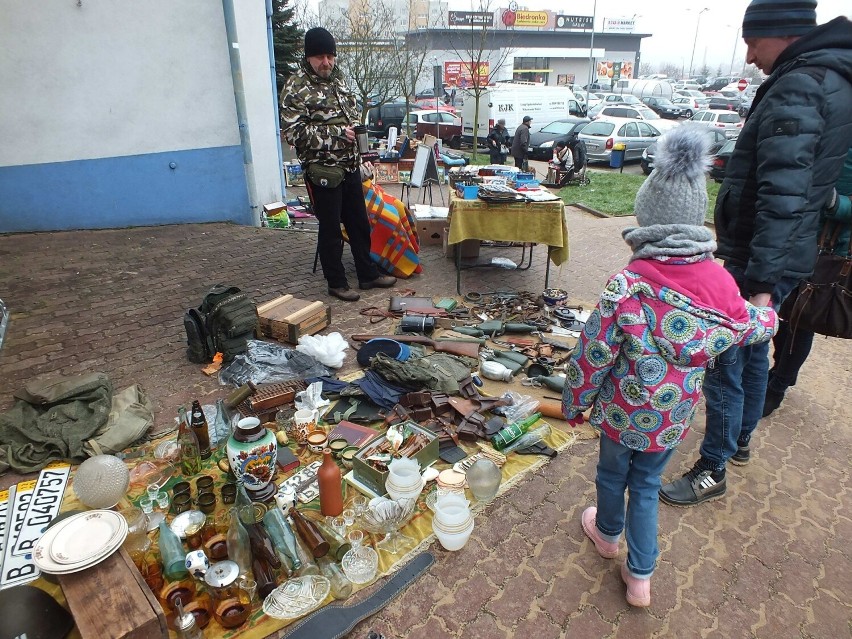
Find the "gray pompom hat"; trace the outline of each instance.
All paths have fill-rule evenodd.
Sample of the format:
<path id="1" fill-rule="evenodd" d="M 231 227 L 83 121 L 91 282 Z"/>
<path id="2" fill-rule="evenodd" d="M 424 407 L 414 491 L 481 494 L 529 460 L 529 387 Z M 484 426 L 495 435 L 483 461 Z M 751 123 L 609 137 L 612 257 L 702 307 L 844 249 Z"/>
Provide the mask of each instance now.
<path id="1" fill-rule="evenodd" d="M 705 126 L 684 124 L 668 132 L 658 140 L 653 171 L 640 188 L 635 199 L 634 212 L 640 227 L 673 224 L 703 226 L 708 202 L 706 174 L 709 164 L 710 137 Z"/>

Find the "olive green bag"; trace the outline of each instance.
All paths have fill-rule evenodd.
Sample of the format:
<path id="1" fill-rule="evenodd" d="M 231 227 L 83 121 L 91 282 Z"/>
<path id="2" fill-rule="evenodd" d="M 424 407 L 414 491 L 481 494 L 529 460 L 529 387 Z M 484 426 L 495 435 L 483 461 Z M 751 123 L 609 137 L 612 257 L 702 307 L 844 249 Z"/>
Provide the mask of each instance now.
<path id="1" fill-rule="evenodd" d="M 336 188 L 341 184 L 345 176 L 345 169 L 335 166 L 329 166 L 317 163 L 313 163 L 308 165 L 306 172 L 307 177 L 314 185 L 325 188 Z"/>

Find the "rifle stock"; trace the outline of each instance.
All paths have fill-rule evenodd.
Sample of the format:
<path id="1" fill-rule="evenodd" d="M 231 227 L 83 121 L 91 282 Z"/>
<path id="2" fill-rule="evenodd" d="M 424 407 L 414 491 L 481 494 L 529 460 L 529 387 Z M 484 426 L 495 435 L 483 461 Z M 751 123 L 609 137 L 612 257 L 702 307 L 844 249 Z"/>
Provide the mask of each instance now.
<path id="1" fill-rule="evenodd" d="M 476 340 L 468 342 L 464 341 L 434 340 L 427 337 L 416 335 L 377 335 L 357 334 L 350 336 L 352 340 L 364 342 L 374 339 L 389 339 L 404 343 L 411 343 L 422 344 L 431 347 L 437 352 L 442 352 L 454 355 L 469 357 L 476 359 L 479 355 L 480 342 Z"/>

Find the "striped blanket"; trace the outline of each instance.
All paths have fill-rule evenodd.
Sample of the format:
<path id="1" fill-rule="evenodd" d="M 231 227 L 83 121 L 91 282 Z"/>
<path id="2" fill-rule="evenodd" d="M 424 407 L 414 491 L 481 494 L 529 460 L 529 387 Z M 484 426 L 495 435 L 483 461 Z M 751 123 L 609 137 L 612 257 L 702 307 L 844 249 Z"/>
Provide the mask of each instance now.
<path id="1" fill-rule="evenodd" d="M 412 215 L 401 201 L 383 190 L 369 179 L 363 182 L 366 207 L 371 226 L 371 245 L 370 250 L 371 258 L 384 270 L 396 277 L 407 278 L 413 274 L 423 272 L 419 260 L 419 242 L 416 232 L 416 223 Z"/>

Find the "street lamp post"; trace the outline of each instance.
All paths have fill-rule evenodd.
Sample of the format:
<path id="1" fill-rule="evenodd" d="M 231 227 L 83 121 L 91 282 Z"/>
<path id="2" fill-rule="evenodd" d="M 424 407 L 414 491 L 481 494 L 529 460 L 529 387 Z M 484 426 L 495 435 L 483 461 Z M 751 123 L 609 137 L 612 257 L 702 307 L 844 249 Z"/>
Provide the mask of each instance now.
<path id="1" fill-rule="evenodd" d="M 704 7 L 698 14 L 696 25 L 693 47 L 690 62 L 689 73 L 689 77 L 692 78 L 693 72 L 693 65 L 694 57 L 701 17 L 704 12 L 709 11 L 709 8 Z"/>
<path id="2" fill-rule="evenodd" d="M 590 87 L 593 78 L 595 78 L 594 71 L 593 48 L 594 44 L 596 9 L 596 0 L 594 0 L 592 21 L 592 25 L 589 54 L 590 74 L 589 84 L 587 84 L 586 97 L 586 107 L 588 110 Z"/>
<path id="3" fill-rule="evenodd" d="M 730 69 L 732 70 L 730 72 L 733 76 L 734 67 L 733 67 L 737 45 L 739 40 L 739 36 L 741 31 L 741 26 L 739 26 L 736 31 L 734 44 L 732 54 Z"/>

